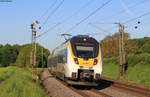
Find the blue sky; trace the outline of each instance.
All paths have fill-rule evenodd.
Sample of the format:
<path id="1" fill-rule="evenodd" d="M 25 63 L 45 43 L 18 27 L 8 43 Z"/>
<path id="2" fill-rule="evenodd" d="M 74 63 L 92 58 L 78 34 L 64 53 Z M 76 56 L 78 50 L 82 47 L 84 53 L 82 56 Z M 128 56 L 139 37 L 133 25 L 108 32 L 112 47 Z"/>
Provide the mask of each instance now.
<path id="1" fill-rule="evenodd" d="M 74 35 L 78 34 L 95 33 L 100 33 L 97 35 L 93 35 L 98 41 L 103 39 L 106 35 L 110 35 L 116 32 L 117 32 L 117 26 L 113 24 L 97 24 L 102 22 L 105 23 L 124 22 L 131 19 L 139 16 L 145 13 L 150 12 L 150 1 L 148 0 L 113 0 L 107 5 L 87 20 L 86 21 L 82 23 L 74 29 L 68 32 L 67 32 L 69 28 L 73 26 L 81 20 L 87 16 L 97 8 L 105 2 L 108 0 L 65 0 L 62 6 L 57 10 L 55 14 L 52 15 L 49 19 L 46 25 L 43 26 L 42 29 L 37 32 L 38 35 L 45 31 L 49 28 L 58 23 L 60 23 L 64 20 L 66 21 L 61 24 L 46 34 L 36 40 L 39 43 L 50 50 L 54 48 L 64 41 L 64 38 L 59 35 L 59 33 L 69 33 Z M 14 44 L 23 44 L 30 43 L 31 41 L 31 35 L 30 24 L 35 20 L 39 19 L 40 25 L 39 23 L 39 27 L 44 21 L 49 14 L 62 0 L 57 0 L 57 2 L 55 6 L 46 14 L 40 20 L 39 18 L 49 7 L 55 0 L 14 0 L 11 2 L 0 2 L 0 23 L 1 27 L 0 28 L 0 44 L 7 44 L 5 43 Z M 149 34 L 150 26 L 150 15 L 148 15 L 143 17 L 126 24 L 126 32 L 130 33 L 132 39 L 133 38 L 150 37 L 150 32 Z M 114 29 L 109 30 L 110 33 L 104 32 L 93 27 L 88 24 L 90 22 L 94 24 L 92 25 L 95 25 L 101 29 L 106 29 L 106 30 L 112 27 L 114 27 Z M 68 17 L 75 13 L 75 12 L 79 11 L 78 14 L 74 15 L 73 17 L 69 18 Z M 88 2 L 90 2 L 86 7 L 82 7 Z M 134 26 L 138 26 L 138 29 L 134 29 Z M 142 22 L 140 23 L 142 24 L 137 24 L 138 21 Z M 123 9 L 123 12 L 119 12 L 122 11 Z"/>

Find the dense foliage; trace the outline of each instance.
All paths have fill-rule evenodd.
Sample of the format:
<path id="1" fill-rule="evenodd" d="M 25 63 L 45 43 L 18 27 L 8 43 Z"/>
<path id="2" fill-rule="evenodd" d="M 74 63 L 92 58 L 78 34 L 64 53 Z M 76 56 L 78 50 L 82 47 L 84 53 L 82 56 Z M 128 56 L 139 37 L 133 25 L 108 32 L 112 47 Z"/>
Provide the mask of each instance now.
<path id="1" fill-rule="evenodd" d="M 125 74 L 122 78 L 122 80 L 130 81 L 143 84 L 148 85 L 150 85 L 150 69 L 149 71 L 150 65 L 150 54 L 146 53 L 144 55 L 144 53 L 142 54 L 135 54 L 137 55 L 132 54 L 128 55 L 127 58 L 128 65 L 128 69 Z M 103 61 L 103 69 L 102 76 L 103 76 L 116 79 L 117 77 L 118 79 L 119 71 L 119 61 L 117 57 L 113 57 L 115 58 L 104 58 Z"/>
<path id="2" fill-rule="evenodd" d="M 0 45 L 0 66 L 4 67 L 12 65 L 15 65 L 21 67 L 31 66 L 30 64 L 30 60 L 31 46 L 30 44 L 22 45 L 11 45 L 8 44 L 4 45 Z M 48 55 L 49 55 L 49 51 L 43 47 L 37 44 L 37 67 L 46 67 Z"/>
<path id="3" fill-rule="evenodd" d="M 137 39 L 129 39 L 129 34 L 125 33 L 124 37 L 125 41 L 125 45 L 126 59 L 127 62 L 126 67 L 127 65 L 127 70 L 122 78 L 121 78 L 122 80 L 131 81 L 144 84 L 146 85 L 150 85 L 150 80 L 149 76 L 150 72 L 149 67 L 150 69 L 150 37 L 148 37 Z M 102 76 L 113 78 L 118 78 L 119 72 L 119 34 L 117 33 L 111 36 L 107 36 L 104 40 L 103 39 L 100 43 L 102 51 L 103 61 L 103 71 Z"/>
<path id="4" fill-rule="evenodd" d="M 0 48 L 0 66 L 6 66 L 4 67 L 11 65 L 11 63 L 15 63 L 18 55 L 19 53 L 19 46 L 16 45 L 12 46 L 8 44 L 4 45 L 5 46 L 1 45 Z"/>
<path id="5" fill-rule="evenodd" d="M 141 53 L 150 53 L 150 37 L 143 37 L 145 38 L 137 39 L 132 39 L 132 40 L 138 47 L 138 51 L 136 52 Z"/>
<path id="6" fill-rule="evenodd" d="M 148 37 L 137 39 L 128 39 L 130 38 L 128 33 L 126 33 L 125 32 L 124 37 L 125 51 L 127 55 L 130 54 L 139 54 L 146 53 L 150 53 L 150 37 Z M 102 51 L 102 53 L 103 57 L 108 58 L 114 57 L 118 57 L 119 55 L 119 37 L 120 37 L 119 33 L 115 33 L 114 35 L 105 37 L 100 43 Z"/>

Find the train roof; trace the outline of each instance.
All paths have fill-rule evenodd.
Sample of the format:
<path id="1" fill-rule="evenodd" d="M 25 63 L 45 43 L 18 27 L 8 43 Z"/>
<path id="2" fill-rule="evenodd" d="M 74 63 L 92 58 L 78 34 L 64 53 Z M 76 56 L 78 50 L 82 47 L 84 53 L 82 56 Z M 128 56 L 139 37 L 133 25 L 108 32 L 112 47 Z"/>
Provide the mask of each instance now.
<path id="1" fill-rule="evenodd" d="M 95 38 L 91 37 L 88 35 L 78 35 L 73 37 L 69 40 L 72 42 L 82 41 L 85 40 L 90 42 L 94 42 L 98 43 L 98 42 Z"/>
<path id="2" fill-rule="evenodd" d="M 74 36 L 70 38 L 61 44 L 53 50 L 53 51 L 60 48 L 62 46 L 68 42 L 71 41 L 71 42 L 80 41 L 84 39 L 87 39 L 89 41 L 98 43 L 98 42 L 95 38 L 91 37 L 88 35 L 78 35 Z"/>

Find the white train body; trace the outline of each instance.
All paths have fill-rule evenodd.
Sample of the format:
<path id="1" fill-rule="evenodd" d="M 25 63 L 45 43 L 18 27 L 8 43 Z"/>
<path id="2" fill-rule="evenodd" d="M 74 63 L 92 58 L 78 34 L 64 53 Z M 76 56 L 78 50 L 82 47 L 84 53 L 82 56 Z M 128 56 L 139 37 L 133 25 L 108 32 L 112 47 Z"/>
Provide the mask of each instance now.
<path id="1" fill-rule="evenodd" d="M 101 52 L 99 44 L 94 38 L 87 36 L 75 36 L 61 45 L 55 49 L 54 49 L 52 53 L 49 57 L 48 62 L 48 67 L 50 71 L 58 77 L 62 79 L 68 80 L 79 81 L 92 81 L 99 80 L 102 72 L 102 61 Z"/>

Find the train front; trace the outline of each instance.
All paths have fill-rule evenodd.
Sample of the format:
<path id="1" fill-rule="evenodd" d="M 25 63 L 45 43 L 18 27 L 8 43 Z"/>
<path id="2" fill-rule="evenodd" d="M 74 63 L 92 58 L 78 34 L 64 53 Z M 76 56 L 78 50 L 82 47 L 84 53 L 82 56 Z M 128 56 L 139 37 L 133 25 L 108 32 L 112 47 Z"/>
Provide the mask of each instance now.
<path id="1" fill-rule="evenodd" d="M 68 65 L 69 69 L 68 76 L 70 76 L 71 79 L 74 80 L 82 82 L 94 82 L 100 80 L 100 76 L 102 71 L 102 64 L 101 53 L 100 49 L 99 44 L 94 38 L 87 36 L 74 36 L 70 41 L 69 49 L 68 54 L 69 52 L 68 59 Z"/>

